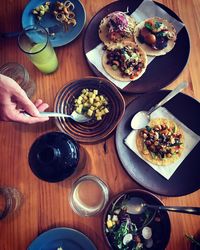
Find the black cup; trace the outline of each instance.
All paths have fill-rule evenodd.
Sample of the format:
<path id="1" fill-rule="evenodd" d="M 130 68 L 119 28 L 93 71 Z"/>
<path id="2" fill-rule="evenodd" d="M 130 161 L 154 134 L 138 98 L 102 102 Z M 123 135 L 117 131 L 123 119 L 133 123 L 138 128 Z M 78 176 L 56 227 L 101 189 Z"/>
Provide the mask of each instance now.
<path id="1" fill-rule="evenodd" d="M 39 137 L 33 144 L 30 149 L 28 158 L 31 169 L 34 174 L 39 178 L 45 181 L 50 182 L 58 182 L 63 180 L 69 177 L 76 172 L 76 171 L 80 166 L 80 161 L 83 157 L 80 155 L 84 153 L 80 148 L 78 143 L 72 138 L 66 134 L 61 132 L 49 132 Z"/>

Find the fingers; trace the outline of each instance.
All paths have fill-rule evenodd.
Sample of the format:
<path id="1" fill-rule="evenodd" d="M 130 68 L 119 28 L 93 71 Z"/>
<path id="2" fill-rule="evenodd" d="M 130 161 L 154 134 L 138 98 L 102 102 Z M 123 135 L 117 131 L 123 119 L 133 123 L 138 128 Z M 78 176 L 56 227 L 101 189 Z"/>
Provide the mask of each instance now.
<path id="1" fill-rule="evenodd" d="M 44 122 L 49 120 L 49 117 L 34 117 L 28 116 L 30 117 L 25 116 L 24 118 L 24 116 L 20 116 L 20 121 L 25 123 L 32 124 L 40 122 Z M 37 100 L 36 100 L 34 104 L 35 104 L 35 106 L 39 112 L 42 112 L 46 110 L 49 106 L 47 103 L 42 103 L 44 102 L 40 99 L 39 99 Z"/>
<path id="2" fill-rule="evenodd" d="M 36 100 L 34 104 L 35 104 L 36 108 L 41 112 L 45 111 L 49 106 L 47 103 L 42 103 L 44 102 L 40 99 Z"/>
<path id="3" fill-rule="evenodd" d="M 39 116 L 39 112 L 37 108 L 31 101 L 27 96 L 25 92 L 24 93 L 20 91 L 20 93 L 17 92 L 14 97 L 15 98 L 14 102 L 16 102 L 18 107 L 19 107 L 32 116 L 37 116 L 35 117 Z"/>
<path id="4" fill-rule="evenodd" d="M 21 113 L 16 117 L 15 121 L 18 122 L 20 122 L 28 124 L 33 124 L 47 121 L 50 119 L 47 117 L 31 117 L 31 116 L 29 117 L 25 115 L 22 113 Z"/>

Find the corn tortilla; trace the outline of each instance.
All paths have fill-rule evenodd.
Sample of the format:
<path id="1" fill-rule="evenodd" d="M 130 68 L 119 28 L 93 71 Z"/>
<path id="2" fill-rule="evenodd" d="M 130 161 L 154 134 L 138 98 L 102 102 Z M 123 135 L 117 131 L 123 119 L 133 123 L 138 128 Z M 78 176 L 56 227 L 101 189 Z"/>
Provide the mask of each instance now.
<path id="1" fill-rule="evenodd" d="M 174 27 L 168 20 L 161 18 L 157 17 L 153 17 L 145 20 L 136 25 L 134 32 L 134 38 L 136 43 L 145 51 L 147 55 L 152 56 L 160 56 L 164 55 L 173 49 L 175 45 L 176 39 L 177 38 L 176 31 Z M 144 28 L 145 24 L 145 22 L 152 19 L 158 21 L 158 22 L 162 22 L 167 27 L 169 31 L 174 33 L 175 35 L 173 39 L 168 40 L 167 45 L 167 47 L 166 47 L 161 50 L 156 50 L 152 48 L 152 47 L 145 43 L 141 43 L 138 39 L 139 34 L 141 29 Z"/>
<path id="2" fill-rule="evenodd" d="M 171 164 L 178 160 L 180 157 L 184 149 L 184 137 L 182 129 L 177 125 L 174 121 L 163 118 L 159 118 L 155 119 L 152 119 L 148 125 L 151 127 L 153 127 L 156 125 L 160 125 L 164 123 L 170 127 L 171 128 L 173 128 L 175 125 L 177 129 L 176 132 L 177 133 L 181 134 L 181 142 L 183 143 L 180 148 L 178 153 L 169 158 L 162 158 L 156 157 L 158 158 L 153 158 L 152 155 L 148 149 L 145 149 L 144 151 L 144 144 L 143 139 L 140 135 L 140 131 L 142 130 L 139 130 L 136 136 L 136 145 L 139 152 L 142 157 L 143 158 L 148 161 L 156 165 L 162 166 L 166 166 Z"/>

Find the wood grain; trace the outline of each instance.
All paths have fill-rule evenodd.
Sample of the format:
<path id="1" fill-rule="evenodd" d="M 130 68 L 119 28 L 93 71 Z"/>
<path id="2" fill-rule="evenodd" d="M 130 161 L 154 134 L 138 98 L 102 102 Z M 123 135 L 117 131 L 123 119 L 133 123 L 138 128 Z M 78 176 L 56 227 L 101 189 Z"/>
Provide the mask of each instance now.
<path id="1" fill-rule="evenodd" d="M 72 183 L 80 176 L 88 173 L 96 175 L 103 179 L 109 185 L 111 196 L 130 188 L 141 187 L 130 178 L 124 170 L 117 156 L 114 140 L 114 133 L 106 141 L 106 153 L 104 142 L 93 145 L 82 145 L 88 154 L 86 165 L 77 175 L 68 180 L 58 183 L 51 184 L 38 180 L 32 173 L 29 167 L 27 157 L 30 147 L 35 139 L 40 135 L 50 131 L 56 131 L 57 129 L 53 120 L 46 123 L 33 125 L 31 126 L 13 123 L 0 122 L 0 135 L 1 141 L 0 154 L 1 158 L 0 165 L 0 186 L 13 186 L 17 188 L 22 192 L 24 199 L 23 205 L 15 215 L 0 221 L 0 250 L 25 250 L 32 240 L 44 231 L 54 227 L 62 226 L 74 228 L 81 231 L 91 238 L 99 250 L 107 250 L 108 248 L 104 243 L 102 231 L 102 215 L 96 217 L 86 218 L 80 217 L 73 212 L 69 205 L 68 198 Z M 26 67 L 31 77 L 36 83 L 37 89 L 35 94 L 32 99 L 41 98 L 51 105 L 49 110 L 53 110 L 53 104 L 54 98 L 59 89 L 66 83 L 74 79 L 81 78 L 86 76 L 93 75 L 86 62 L 82 47 L 82 41 L 85 30 L 85 28 L 79 38 L 70 44 L 56 49 L 59 61 L 59 67 L 58 71 L 50 75 L 45 75 L 39 72 L 18 48 L 16 39 L 0 39 L 0 65 L 9 62 L 16 62 L 20 63 Z M 158 2 L 162 3 L 174 11 L 182 20 L 185 24 L 190 34 L 191 49 L 189 61 L 182 73 L 165 89 L 173 89 L 180 81 L 187 80 L 190 84 L 188 89 L 183 92 L 200 100 L 200 86 L 199 82 L 200 62 L 200 52 L 199 48 L 200 34 L 200 0 L 179 0 L 175 1 L 171 0 L 159 0 Z M 189 244 L 185 237 L 185 234 L 194 234 L 200 227 L 200 217 L 189 215 L 170 213 L 172 229 L 170 241 L 167 250 L 174 250 L 176 249 L 185 250 L 189 249 Z M 1 1 L 0 16 L 0 32 L 6 32 L 21 30 L 21 16 L 23 9 L 27 2 L 24 0 L 12 1 Z M 194 193 L 181 197 L 158 197 L 167 205 L 200 206 L 200 190 Z M 82 2 L 85 7 L 87 15 L 87 24 L 93 16 L 103 7 L 113 1 L 105 0 L 94 1 L 90 0 L 83 0 Z M 134 95 L 124 95 L 127 103 L 135 97 Z"/>

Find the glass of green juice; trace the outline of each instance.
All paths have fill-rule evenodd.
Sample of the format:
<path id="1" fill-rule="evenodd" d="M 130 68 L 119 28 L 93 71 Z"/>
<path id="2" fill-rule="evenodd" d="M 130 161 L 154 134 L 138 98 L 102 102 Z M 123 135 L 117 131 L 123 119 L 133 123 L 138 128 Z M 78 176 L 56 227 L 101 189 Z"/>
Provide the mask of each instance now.
<path id="1" fill-rule="evenodd" d="M 19 47 L 28 57 L 35 66 L 42 72 L 46 74 L 52 73 L 57 70 L 58 66 L 58 60 L 55 52 L 54 49 L 51 44 L 49 39 L 49 35 L 46 29 L 43 27 L 39 25 L 30 25 L 32 26 L 25 27 L 18 37 L 18 43 Z"/>

